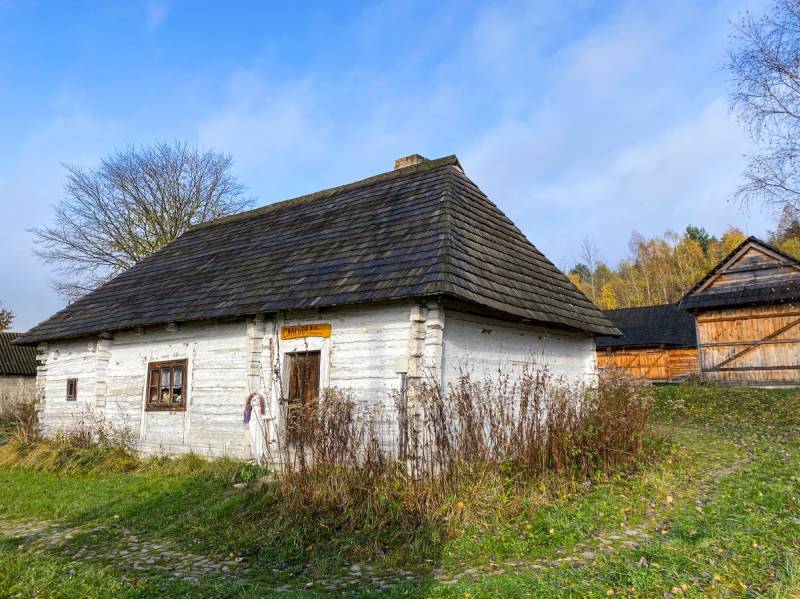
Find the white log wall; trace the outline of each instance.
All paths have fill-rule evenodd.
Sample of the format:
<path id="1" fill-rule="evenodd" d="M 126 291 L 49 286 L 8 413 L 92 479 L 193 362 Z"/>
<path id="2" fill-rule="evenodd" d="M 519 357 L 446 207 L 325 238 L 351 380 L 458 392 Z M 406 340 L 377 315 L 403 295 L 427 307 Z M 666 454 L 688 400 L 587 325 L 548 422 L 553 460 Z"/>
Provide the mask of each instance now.
<path id="1" fill-rule="evenodd" d="M 596 373 L 596 355 L 594 338 L 588 335 L 526 325 L 519 325 L 447 310 L 445 316 L 442 375 L 445 388 L 457 382 L 461 372 L 468 372 L 472 381 L 477 382 L 486 380 L 497 382 L 501 373 L 509 376 L 511 381 L 519 379 L 526 364 L 534 364 L 538 367 L 545 367 L 556 377 L 562 377 L 570 383 L 590 382 Z"/>
<path id="2" fill-rule="evenodd" d="M 271 431 L 278 423 L 285 380 L 285 355 L 290 352 L 319 350 L 321 354 L 320 387 L 334 387 L 349 393 L 361 405 L 381 404 L 391 412 L 401 384 L 401 373 L 407 373 L 410 379 L 433 376 L 446 385 L 457 380 L 460 368 L 471 370 L 474 379 L 497 376 L 499 369 L 516 376 L 524 363 L 533 359 L 572 380 L 583 379 L 595 372 L 594 339 L 587 336 L 501 322 L 446 310 L 435 303 L 420 306 L 409 300 L 391 303 L 282 314 L 271 320 L 259 317 L 224 323 L 212 322 L 180 324 L 170 330 L 163 326 L 119 333 L 96 340 L 55 342 L 39 347 L 45 362 L 40 369 L 37 382 L 43 400 L 40 410 L 45 433 L 72 426 L 89 415 L 133 432 L 142 452 L 150 454 L 172 454 L 192 452 L 213 456 L 250 457 L 249 440 L 242 418 L 244 399 L 252 390 L 265 395 Z M 144 410 L 148 362 L 188 359 L 186 412 L 148 412 Z M 281 326 L 324 323 L 331 324 L 331 337 L 280 340 Z M 78 401 L 66 401 L 66 379 L 78 378 Z"/>
<path id="3" fill-rule="evenodd" d="M 56 430 L 73 428 L 92 415 L 96 398 L 96 353 L 97 341 L 84 339 L 80 340 L 49 344 L 46 349 L 46 367 L 37 369 L 37 383 L 40 395 L 47 399 L 40 404 L 40 419 L 44 434 L 50 434 Z M 67 380 L 71 378 L 78 378 L 77 397 L 75 401 L 66 401 Z"/>

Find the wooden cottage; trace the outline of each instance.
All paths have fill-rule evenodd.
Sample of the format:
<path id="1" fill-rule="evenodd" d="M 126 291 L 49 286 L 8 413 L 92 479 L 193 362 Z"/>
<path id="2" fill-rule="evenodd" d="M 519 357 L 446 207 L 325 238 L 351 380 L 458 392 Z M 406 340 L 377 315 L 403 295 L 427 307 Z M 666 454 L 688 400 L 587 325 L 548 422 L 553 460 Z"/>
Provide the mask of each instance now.
<path id="1" fill-rule="evenodd" d="M 608 369 L 623 369 L 635 377 L 658 383 L 679 382 L 698 372 L 697 346 L 694 317 L 674 304 L 609 310 L 604 313 L 622 333 L 621 337 L 603 336 L 597 337 L 598 367 Z"/>
<path id="2" fill-rule="evenodd" d="M 724 384 L 747 385 L 800 385 L 800 261 L 751 236 L 728 255 L 684 296 L 679 305 L 696 315 L 700 371 L 704 379 Z"/>
<path id="3" fill-rule="evenodd" d="M 18 342 L 37 345 L 41 363 L 37 377 L 44 433 L 71 426 L 87 413 L 132 431 L 144 453 L 198 453 L 262 458 L 258 438 L 243 428 L 243 402 L 254 393 L 263 399 L 267 446 L 275 442 L 274 431 L 286 429 L 284 406 L 317 401 L 323 389 L 335 387 L 349 392 L 358 403 L 393 406 L 397 394 L 428 378 L 447 388 L 465 370 L 479 379 L 503 371 L 514 377 L 532 357 L 573 382 L 593 377 L 596 368 L 595 336 L 619 332 L 591 303 L 466 176 L 455 156 L 430 161 L 416 155 L 399 160 L 392 172 L 193 227 L 175 241 L 27 332 Z"/>
<path id="4" fill-rule="evenodd" d="M 35 348 L 31 347 L 15 345 L 13 341 L 20 337 L 21 333 L 9 332 L 0 332 L 0 404 L 7 402 L 33 397 L 35 392 L 35 379 L 37 366 Z"/>

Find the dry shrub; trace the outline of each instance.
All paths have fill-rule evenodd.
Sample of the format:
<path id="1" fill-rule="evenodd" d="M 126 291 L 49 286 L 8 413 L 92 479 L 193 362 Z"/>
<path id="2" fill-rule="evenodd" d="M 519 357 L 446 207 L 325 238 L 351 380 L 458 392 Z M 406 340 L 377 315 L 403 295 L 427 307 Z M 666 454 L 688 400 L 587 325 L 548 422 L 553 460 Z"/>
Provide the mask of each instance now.
<path id="1" fill-rule="evenodd" d="M 39 427 L 37 407 L 38 403 L 34 395 L 23 390 L 0 394 L 0 433 L 4 433 L 3 436 L 15 436 L 30 444 L 39 438 Z"/>
<path id="2" fill-rule="evenodd" d="M 197 476 L 225 481 L 230 483 L 251 482 L 268 474 L 265 468 L 228 457 L 212 459 L 192 453 L 175 457 L 166 455 L 140 458 L 136 450 L 135 435 L 126 427 L 114 427 L 106 420 L 96 417 L 87 409 L 73 425 L 58 430 L 46 438 L 40 437 L 35 402 L 17 403 L 15 417 L 20 424 L 11 432 L 9 442 L 0 448 L 0 465 L 71 474 L 93 474 L 129 472 L 136 471 L 169 476 Z"/>
<path id="3" fill-rule="evenodd" d="M 8 443 L 0 449 L 0 465 L 24 467 L 44 471 L 49 471 L 73 474 L 91 474 L 103 472 L 129 472 L 139 467 L 140 462 L 135 453 L 134 438 L 129 430 L 113 428 L 107 421 L 96 418 L 88 411 L 72 426 L 58 430 L 48 438 L 40 438 L 37 425 L 33 428 L 35 435 L 28 434 L 23 426 L 18 427 Z M 33 412 L 35 418 L 35 406 Z"/>
<path id="4" fill-rule="evenodd" d="M 549 485 L 582 485 L 588 480 L 648 461 L 655 433 L 648 426 L 652 400 L 650 388 L 617 373 L 601 375 L 594 386 L 571 385 L 552 377 L 546 369 L 529 368 L 518 382 L 501 375 L 497 381 L 473 381 L 467 373 L 445 392 L 429 383 L 412 390 L 407 406 L 400 400 L 394 411 L 362 408 L 346 394 L 328 389 L 314 410 L 306 410 L 296 422 L 302 422 L 302 431 L 293 431 L 295 446 L 285 436 L 281 442 L 280 469 L 274 483 L 268 486 L 265 497 L 273 517 L 302 521 L 309 519 L 332 530 L 409 530 L 421 525 L 463 522 L 469 515 L 497 509 L 498 504 L 544 480 Z M 399 439 L 408 439 L 404 451 Z"/>

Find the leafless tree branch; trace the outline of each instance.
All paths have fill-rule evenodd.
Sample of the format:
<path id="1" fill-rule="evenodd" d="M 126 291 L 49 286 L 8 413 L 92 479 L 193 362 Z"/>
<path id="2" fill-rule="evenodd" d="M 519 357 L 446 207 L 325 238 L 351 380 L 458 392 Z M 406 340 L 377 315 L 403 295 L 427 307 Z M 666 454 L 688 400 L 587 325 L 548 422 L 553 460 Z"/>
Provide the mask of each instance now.
<path id="1" fill-rule="evenodd" d="M 757 200 L 769 208 L 780 210 L 787 203 L 796 209 L 800 207 L 800 97 L 800 0 L 776 0 L 768 14 L 758 18 L 748 13 L 733 25 L 727 69 L 731 77 L 732 89 L 730 96 L 731 106 L 754 141 L 761 145 L 758 153 L 748 157 L 743 181 L 734 196 L 745 205 Z"/>
<path id="2" fill-rule="evenodd" d="M 53 225 L 33 230 L 37 246 L 36 253 L 45 262 L 56 266 L 59 277 L 53 287 L 68 300 L 77 298 L 171 242 L 192 225 L 237 212 L 249 207 L 251 200 L 245 196 L 245 190 L 232 173 L 232 160 L 229 155 L 193 149 L 184 142 L 160 143 L 140 148 L 132 147 L 103 159 L 96 169 L 66 164 L 65 197 L 56 205 Z"/>

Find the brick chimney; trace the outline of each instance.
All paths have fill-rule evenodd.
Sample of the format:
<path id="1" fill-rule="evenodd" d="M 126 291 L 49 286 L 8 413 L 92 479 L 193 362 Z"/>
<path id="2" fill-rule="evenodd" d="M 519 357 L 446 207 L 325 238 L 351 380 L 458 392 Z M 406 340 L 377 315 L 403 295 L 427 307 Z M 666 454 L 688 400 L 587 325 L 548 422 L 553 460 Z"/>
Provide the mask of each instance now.
<path id="1" fill-rule="evenodd" d="M 418 154 L 413 154 L 408 156 L 407 156 L 396 159 L 394 165 L 394 170 L 412 166 L 426 162 L 428 159 Z"/>

